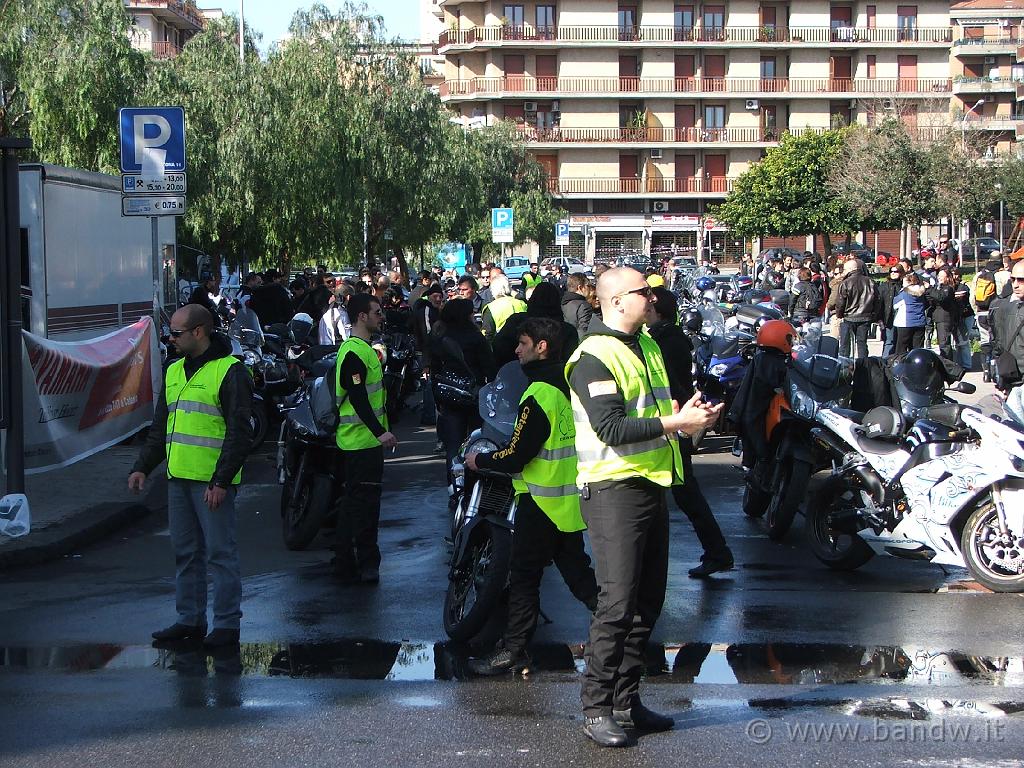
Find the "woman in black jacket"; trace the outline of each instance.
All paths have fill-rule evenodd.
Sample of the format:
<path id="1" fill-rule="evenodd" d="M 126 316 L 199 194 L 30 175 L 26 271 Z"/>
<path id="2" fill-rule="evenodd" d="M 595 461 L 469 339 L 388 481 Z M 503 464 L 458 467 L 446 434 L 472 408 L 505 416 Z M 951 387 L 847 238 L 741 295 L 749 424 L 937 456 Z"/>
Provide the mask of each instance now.
<path id="1" fill-rule="evenodd" d="M 433 381 L 438 374 L 446 372 L 469 378 L 478 386 L 494 379 L 496 368 L 489 344 L 473 321 L 473 303 L 467 299 L 452 299 L 441 308 L 438 322 L 428 336 L 425 365 Z M 457 404 L 435 395 L 438 408 L 437 434 L 445 449 L 448 485 L 451 489 L 453 479 L 451 473 L 452 462 L 464 440 L 480 423 L 477 403 Z"/>
<path id="2" fill-rule="evenodd" d="M 528 302 L 526 312 L 512 314 L 494 338 L 493 345 L 494 358 L 498 368 L 516 359 L 515 350 L 519 340 L 519 329 L 527 319 L 539 317 L 552 319 L 560 322 L 562 330 L 561 336 L 563 360 L 567 360 L 579 344 L 579 334 L 576 328 L 564 320 L 561 302 L 561 295 L 557 287 L 550 283 L 540 283 L 534 289 Z"/>
<path id="3" fill-rule="evenodd" d="M 673 498 L 690 521 L 703 549 L 700 565 L 688 571 L 693 578 L 705 578 L 714 573 L 731 569 L 734 564 L 733 555 L 695 477 L 691 457 L 693 443 L 689 440 L 680 440 L 684 485 L 672 485 Z M 649 304 L 647 320 L 649 333 L 659 346 L 667 367 L 672 398 L 682 405 L 693 395 L 692 362 L 693 347 L 689 339 L 678 325 L 678 304 L 674 293 L 662 287 L 653 288 L 654 302 Z"/>

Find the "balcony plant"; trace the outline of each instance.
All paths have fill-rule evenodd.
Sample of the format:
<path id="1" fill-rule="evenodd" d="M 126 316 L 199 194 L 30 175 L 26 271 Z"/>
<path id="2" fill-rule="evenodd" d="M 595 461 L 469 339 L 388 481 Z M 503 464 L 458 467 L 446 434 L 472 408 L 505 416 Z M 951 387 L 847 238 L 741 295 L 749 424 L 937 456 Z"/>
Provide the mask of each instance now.
<path id="1" fill-rule="evenodd" d="M 764 25 L 761 27 L 759 41 L 764 42 L 774 42 L 776 38 L 776 28 L 769 25 Z"/>
<path id="2" fill-rule="evenodd" d="M 626 140 L 633 141 L 642 141 L 646 139 L 647 117 L 646 110 L 642 110 L 638 109 L 628 117 L 625 132 Z"/>

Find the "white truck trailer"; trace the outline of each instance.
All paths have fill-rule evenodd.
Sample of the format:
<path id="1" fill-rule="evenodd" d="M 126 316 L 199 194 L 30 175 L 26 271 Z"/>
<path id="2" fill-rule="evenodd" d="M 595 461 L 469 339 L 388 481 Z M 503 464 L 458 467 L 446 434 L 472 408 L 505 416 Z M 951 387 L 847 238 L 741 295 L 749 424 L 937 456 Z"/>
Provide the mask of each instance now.
<path id="1" fill-rule="evenodd" d="M 37 335 L 60 340 L 81 340 L 103 335 L 153 313 L 155 286 L 160 304 L 175 308 L 173 272 L 176 258 L 176 217 L 160 217 L 158 227 L 159 264 L 155 270 L 151 221 L 148 217 L 124 217 L 121 213 L 121 183 L 118 177 L 45 164 L 23 164 L 20 168 L 20 205 L 23 302 L 26 329 Z M 171 300 L 166 302 L 166 287 L 171 287 Z"/>

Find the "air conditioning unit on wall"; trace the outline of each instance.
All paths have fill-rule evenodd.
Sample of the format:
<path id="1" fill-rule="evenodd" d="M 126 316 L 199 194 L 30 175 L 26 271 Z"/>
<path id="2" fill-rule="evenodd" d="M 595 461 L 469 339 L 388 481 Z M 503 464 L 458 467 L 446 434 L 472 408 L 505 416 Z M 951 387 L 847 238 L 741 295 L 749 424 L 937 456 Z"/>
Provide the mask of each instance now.
<path id="1" fill-rule="evenodd" d="M 653 212 L 669 212 L 669 201 L 653 201 Z"/>
<path id="2" fill-rule="evenodd" d="M 652 160 L 658 160 L 662 159 L 662 149 L 650 149 L 650 156 Z"/>
<path id="3" fill-rule="evenodd" d="M 755 110 L 759 109 L 759 101 L 756 99 L 747 99 L 745 102 L 745 109 L 750 110 Z"/>
<path id="4" fill-rule="evenodd" d="M 535 101 L 528 101 L 524 103 L 524 111 L 536 113 L 538 110 L 538 103 Z"/>

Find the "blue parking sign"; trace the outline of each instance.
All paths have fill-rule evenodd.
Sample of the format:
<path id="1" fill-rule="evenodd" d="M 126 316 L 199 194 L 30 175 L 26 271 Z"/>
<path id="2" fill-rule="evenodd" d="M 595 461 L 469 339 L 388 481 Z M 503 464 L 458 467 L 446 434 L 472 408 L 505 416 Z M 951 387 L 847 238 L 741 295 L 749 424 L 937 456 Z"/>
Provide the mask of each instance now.
<path id="1" fill-rule="evenodd" d="M 514 242 L 514 212 L 512 208 L 492 208 L 492 241 L 496 243 L 510 243 Z"/>
<path id="2" fill-rule="evenodd" d="M 183 107 L 126 107 L 119 110 L 120 164 L 122 173 L 135 173 L 159 175 L 184 172 L 186 168 L 185 143 L 185 122 Z"/>

